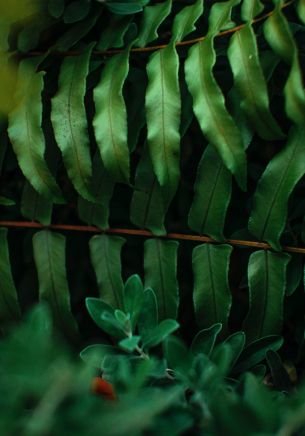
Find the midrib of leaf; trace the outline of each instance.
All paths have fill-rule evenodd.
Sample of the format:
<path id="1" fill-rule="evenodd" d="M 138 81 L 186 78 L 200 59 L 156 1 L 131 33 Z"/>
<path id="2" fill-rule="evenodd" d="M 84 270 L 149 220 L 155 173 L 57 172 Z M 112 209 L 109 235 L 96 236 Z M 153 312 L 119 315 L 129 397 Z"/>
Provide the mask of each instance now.
<path id="1" fill-rule="evenodd" d="M 25 109 L 26 126 L 27 130 L 27 135 L 30 152 L 31 160 L 34 164 L 34 166 L 36 170 L 39 175 L 40 179 L 43 183 L 48 189 L 52 194 L 53 190 L 53 189 L 44 178 L 42 172 L 40 171 L 40 167 L 35 164 L 35 152 L 33 149 L 32 144 L 36 144 L 35 143 L 34 139 L 32 142 L 31 129 L 30 130 L 29 116 L 28 111 Z"/>
<path id="2" fill-rule="evenodd" d="M 218 318 L 218 313 L 216 301 L 214 277 L 213 276 L 213 271 L 211 258 L 210 247 L 208 243 L 207 245 L 207 251 L 208 263 L 210 279 L 212 294 L 213 306 L 214 318 L 214 322 L 217 322 Z"/>
<path id="3" fill-rule="evenodd" d="M 107 110 L 108 114 L 110 131 L 111 135 L 112 142 L 120 173 L 123 179 L 125 179 L 124 172 L 121 167 L 120 160 L 120 154 L 118 148 L 117 142 L 116 142 L 113 130 L 113 124 L 111 106 L 112 108 L 112 98 L 113 88 L 112 86 L 115 73 L 111 73 L 110 84 L 110 90 L 108 100 L 108 105 Z"/>
<path id="4" fill-rule="evenodd" d="M 167 178 L 169 181 L 169 185 L 170 183 L 170 175 L 168 163 L 168 159 L 166 139 L 165 130 L 165 121 L 164 96 L 165 92 L 164 91 L 164 77 L 163 70 L 164 72 L 163 64 L 164 66 L 163 55 L 163 51 L 160 51 L 160 55 L 161 73 L 161 102 L 162 100 L 161 106 L 161 110 L 162 116 L 161 114 L 162 120 L 162 134 L 163 144 L 162 142 L 164 156 L 165 158 Z"/>
<path id="5" fill-rule="evenodd" d="M 206 85 L 203 73 L 204 69 L 203 61 L 200 48 L 198 46 L 199 50 L 198 50 L 200 69 L 200 77 L 203 89 L 205 90 L 204 94 L 208 103 L 209 108 L 210 106 L 210 111 L 212 114 L 214 121 L 224 140 L 233 157 L 233 162 L 235 161 L 234 156 L 234 154 L 231 147 L 225 134 L 225 132 L 221 125 L 219 123 L 213 105 L 211 102 L 210 96 Z M 201 44 L 203 43 L 198 43 Z M 212 76 L 212 71 L 211 74 Z"/>
<path id="6" fill-rule="evenodd" d="M 287 165 L 281 176 L 280 182 L 277 184 L 277 188 L 274 196 L 269 204 L 268 212 L 260 235 L 260 239 L 263 239 L 264 237 L 265 232 L 268 225 L 272 210 L 276 200 L 278 196 L 284 181 L 290 165 L 293 159 L 295 153 L 298 146 L 299 142 L 297 141 Z"/>
<path id="7" fill-rule="evenodd" d="M 121 306 L 119 300 L 114 284 L 109 265 L 108 258 L 108 252 L 109 242 L 110 241 L 106 240 L 106 246 L 105 253 L 106 263 L 105 261 L 107 273 L 109 280 L 111 284 L 112 291 L 114 296 L 117 307 L 118 308 L 122 307 Z"/>
<path id="8" fill-rule="evenodd" d="M 263 327 L 264 327 L 265 319 L 267 308 L 267 295 L 269 288 L 269 274 L 268 269 L 269 265 L 268 258 L 268 251 L 264 251 L 265 271 L 265 288 L 263 298 L 263 311 L 261 320 L 260 324 L 259 333 L 259 337 L 262 337 Z"/>
<path id="9" fill-rule="evenodd" d="M 245 76 L 247 80 L 247 87 L 250 92 L 252 104 L 256 109 L 256 111 L 259 116 L 262 123 L 268 131 L 270 128 L 268 124 L 265 119 L 264 114 L 262 114 L 262 112 L 261 107 L 257 105 L 255 99 L 254 94 L 254 90 L 255 88 L 251 86 L 249 78 L 250 74 L 249 73 L 249 69 L 247 63 L 245 60 L 244 52 L 242 48 L 241 38 L 240 31 L 236 31 L 238 43 L 240 47 L 240 49 L 241 57 L 244 68 L 246 72 Z"/>
<path id="10" fill-rule="evenodd" d="M 206 223 L 207 218 L 210 212 L 210 207 L 216 188 L 220 175 L 224 167 L 224 165 L 222 161 L 221 161 L 219 165 L 215 180 L 215 181 L 213 184 L 212 189 L 208 198 L 207 207 L 202 223 L 201 228 L 201 235 L 203 232 L 203 230 Z"/>
<path id="11" fill-rule="evenodd" d="M 61 311 L 59 308 L 58 300 L 56 291 L 55 284 L 53 269 L 53 263 L 50 252 L 50 248 L 49 244 L 50 236 L 49 234 L 45 234 L 47 239 L 47 245 L 46 243 L 47 250 L 47 254 L 49 267 L 48 270 L 50 271 L 50 275 L 52 294 L 53 298 L 51 299 L 50 304 L 53 305 L 53 302 L 56 309 L 56 313 L 59 317 L 61 321 L 61 325 L 65 326 L 66 324 L 65 320 L 62 316 Z"/>
<path id="12" fill-rule="evenodd" d="M 68 100 L 68 116 L 69 126 L 71 134 L 71 139 L 72 139 L 74 155 L 76 156 L 76 160 L 78 169 L 85 186 L 87 186 L 87 181 L 83 171 L 83 169 L 80 163 L 76 141 L 74 135 L 74 130 L 73 132 L 71 117 L 72 119 L 72 106 L 71 101 L 72 89 L 74 84 L 76 67 L 78 66 L 79 62 L 75 62 L 74 64 L 72 77 L 70 83 L 69 87 Z"/>
<path id="13" fill-rule="evenodd" d="M 160 241 L 158 240 L 156 241 L 157 245 L 157 249 L 159 261 L 158 264 L 160 276 L 161 284 L 161 290 L 162 308 L 163 308 L 162 312 L 162 318 L 167 314 L 166 305 L 166 299 L 164 293 L 164 276 L 162 268 L 161 256 Z"/>
<path id="14" fill-rule="evenodd" d="M 148 191 L 148 200 L 145 208 L 144 215 L 144 225 L 146 228 L 146 224 L 148 219 L 148 214 L 150 209 L 153 193 L 156 183 L 157 179 L 155 175 L 153 178 L 153 181 L 149 190 Z"/>

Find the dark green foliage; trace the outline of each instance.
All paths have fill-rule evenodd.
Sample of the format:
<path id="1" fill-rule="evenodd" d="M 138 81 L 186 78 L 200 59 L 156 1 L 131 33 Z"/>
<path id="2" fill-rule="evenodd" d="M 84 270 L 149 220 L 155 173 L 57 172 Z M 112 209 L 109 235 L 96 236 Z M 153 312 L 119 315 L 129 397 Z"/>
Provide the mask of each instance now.
<path id="1" fill-rule="evenodd" d="M 305 96 L 303 84 L 305 1 L 288 3 L 253 0 L 206 1 L 198 0 L 55 0 L 26 2 L 1 2 L 0 31 L 0 327 L 0 384 L 3 388 L 0 404 L 0 433 L 5 435 L 122 434 L 292 435 L 304 433 L 304 335 L 305 327 L 304 260 L 305 222 L 304 180 Z M 119 399 L 112 405 L 90 393 L 91 378 L 100 373 L 113 384 Z M 38 306 L 21 327 L 19 322 L 40 299 L 49 306 Z"/>

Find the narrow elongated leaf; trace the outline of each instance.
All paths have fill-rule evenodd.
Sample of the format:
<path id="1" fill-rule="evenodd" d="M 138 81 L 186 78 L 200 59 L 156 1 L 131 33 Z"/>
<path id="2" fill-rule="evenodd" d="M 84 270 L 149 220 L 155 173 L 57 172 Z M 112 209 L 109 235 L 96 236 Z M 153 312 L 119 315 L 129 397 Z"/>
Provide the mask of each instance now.
<path id="1" fill-rule="evenodd" d="M 3 206 L 11 206 L 15 205 L 15 201 L 9 198 L 2 196 L 0 196 L 0 205 Z"/>
<path id="2" fill-rule="evenodd" d="M 188 221 L 189 227 L 200 234 L 205 234 L 219 241 L 224 241 L 223 231 L 227 208 L 229 204 L 231 195 L 231 174 L 217 153 L 211 145 L 208 145 L 203 154 L 197 170 L 197 175 L 194 187 L 195 195 L 189 214 Z"/>
<path id="3" fill-rule="evenodd" d="M 41 94 L 44 84 L 43 80 L 44 72 L 35 73 L 35 68 L 37 61 L 29 60 L 25 60 L 21 62 L 19 69 L 16 96 L 17 107 L 9 114 L 9 119 L 8 134 L 21 169 L 27 179 L 38 192 L 46 197 L 51 198 L 56 202 L 62 202 L 62 196 L 59 188 L 46 163 L 44 158 L 45 148 L 45 141 L 43 132 L 41 127 L 42 117 L 42 107 Z"/>
<path id="4" fill-rule="evenodd" d="M 143 302 L 144 297 L 143 286 L 142 282 L 139 276 L 135 274 L 128 279 L 125 284 L 124 289 L 124 308 L 125 312 L 130 314 L 131 323 L 134 328 L 136 325 L 142 308 Z"/>
<path id="5" fill-rule="evenodd" d="M 51 223 L 51 219 L 53 204 L 52 200 L 42 196 L 26 181 L 22 194 L 21 203 L 21 212 L 24 217 L 33 221 L 37 221 L 44 225 L 48 225 Z"/>
<path id="6" fill-rule="evenodd" d="M 97 50 L 106 50 L 110 48 L 121 48 L 124 44 L 124 36 L 128 29 L 133 19 L 133 15 L 124 16 L 112 15 L 110 19 L 109 23 L 106 28 L 102 31 L 101 36 L 99 42 L 96 47 Z"/>
<path id="7" fill-rule="evenodd" d="M 222 2 L 217 2 L 212 5 L 209 16 L 209 35 L 216 35 L 219 31 L 230 28 L 235 25 L 231 20 L 232 8 L 239 4 L 241 0 L 230 0 Z"/>
<path id="8" fill-rule="evenodd" d="M 52 107 L 51 118 L 56 140 L 63 156 L 64 163 L 70 178 L 75 188 L 85 199 L 94 201 L 94 198 L 89 187 L 92 174 L 92 168 L 89 145 L 86 114 L 84 100 L 86 89 L 86 78 L 88 74 L 90 57 L 93 46 L 93 44 L 80 56 L 67 57 L 64 61 L 61 68 L 59 79 L 59 88 L 57 93 L 52 100 Z"/>
<path id="9" fill-rule="evenodd" d="M 213 37 L 208 37 L 203 41 L 195 45 L 190 49 L 188 57 L 185 63 L 185 68 L 186 80 L 189 90 L 192 95 L 194 112 L 197 118 L 203 133 L 214 147 L 216 148 L 226 166 L 234 175 L 240 186 L 245 190 L 246 180 L 246 165 L 245 154 L 241 135 L 232 118 L 226 109 L 224 97 L 213 75 L 212 70 L 216 60 L 216 55 L 213 45 Z M 198 71 L 198 74 L 194 75 L 194 71 Z"/>
<path id="10" fill-rule="evenodd" d="M 147 146 L 144 146 L 143 154 L 137 168 L 133 195 L 130 208 L 130 219 L 132 223 L 141 228 L 147 229 L 158 235 L 164 235 L 166 231 L 164 224 L 165 215 L 171 200 L 171 198 L 166 197 L 165 188 L 161 187 L 156 176 L 154 175 L 152 165 Z"/>
<path id="11" fill-rule="evenodd" d="M 129 155 L 127 135 L 127 116 L 125 104 L 122 92 L 123 86 L 128 73 L 129 65 L 129 49 L 122 53 L 114 56 L 107 62 L 102 72 L 101 78 L 99 83 L 94 90 L 94 99 L 96 111 L 93 121 L 95 135 L 102 159 L 106 169 L 115 181 L 129 183 Z"/>
<path id="12" fill-rule="evenodd" d="M 289 376 L 279 355 L 276 351 L 268 350 L 266 354 L 266 359 L 271 372 L 272 378 L 273 383 L 275 388 L 279 390 L 288 392 L 291 390 L 292 386 Z"/>
<path id="13" fill-rule="evenodd" d="M 279 334 L 281 329 L 283 316 L 283 301 L 285 293 L 286 277 L 286 269 L 290 256 L 286 254 L 276 253 L 267 250 L 265 251 L 261 250 L 255 252 L 250 256 L 248 268 L 249 290 L 249 311 L 244 321 L 243 327 L 246 333 L 247 340 L 249 341 L 273 334 Z"/>
<path id="14" fill-rule="evenodd" d="M 144 248 L 145 287 L 151 287 L 154 291 L 156 293 L 158 305 L 158 317 L 159 321 L 168 318 L 176 318 L 179 304 L 179 289 L 176 275 L 177 273 L 177 253 L 179 244 L 175 241 L 166 241 L 158 239 L 150 239 L 145 241 Z"/>
<path id="15" fill-rule="evenodd" d="M 144 10 L 139 32 L 137 39 L 136 45 L 140 47 L 144 47 L 148 45 L 152 41 L 159 37 L 157 32 L 159 27 L 165 19 L 169 14 L 171 10 L 172 4 L 172 0 L 167 0 L 167 1 L 146 7 Z"/>
<path id="16" fill-rule="evenodd" d="M 233 334 L 228 337 L 224 342 L 224 344 L 230 345 L 231 349 L 231 362 L 230 369 L 232 369 L 238 359 L 244 348 L 246 339 L 245 337 L 245 333 L 240 331 Z"/>
<path id="17" fill-rule="evenodd" d="M 258 135 L 267 140 L 278 139 L 284 138 L 281 130 L 269 109 L 269 97 L 265 79 L 260 65 L 256 40 L 253 30 L 250 23 L 234 33 L 230 40 L 228 55 L 229 60 L 234 77 L 234 82 L 239 94 L 241 100 L 240 104 Z"/>
<path id="18" fill-rule="evenodd" d="M 189 33 L 193 32 L 196 28 L 195 23 L 198 19 L 203 13 L 203 0 L 197 0 L 192 5 L 184 7 L 175 17 L 173 25 L 172 34 L 172 41 L 182 41 Z"/>
<path id="19" fill-rule="evenodd" d="M 264 24 L 264 35 L 269 44 L 274 52 L 291 65 L 290 72 L 284 88 L 285 102 L 285 107 L 287 115 L 294 122 L 301 125 L 304 125 L 305 119 L 305 96 L 301 68 L 298 56 L 298 50 L 288 23 L 285 17 L 281 11 L 280 4 L 277 4 L 275 11 Z"/>
<path id="20" fill-rule="evenodd" d="M 91 191 L 95 200 L 95 203 L 86 200 L 80 196 L 78 199 L 78 212 L 80 219 L 90 225 L 94 225 L 102 229 L 105 229 L 109 227 L 108 221 L 109 215 L 109 205 L 113 192 L 114 186 L 114 182 L 105 169 L 100 157 L 99 152 L 96 152 L 93 161 L 92 185 L 90 188 L 90 193 Z"/>
<path id="21" fill-rule="evenodd" d="M 43 230 L 35 234 L 33 238 L 33 248 L 34 258 L 37 270 L 39 283 L 39 296 L 40 300 L 47 301 L 50 306 L 55 321 L 65 334 L 73 337 L 76 333 L 76 323 L 71 311 L 69 287 L 66 274 L 65 259 L 65 245 L 66 241 L 64 236 L 58 233 Z"/>
<path id="22" fill-rule="evenodd" d="M 101 298 L 107 303 L 117 309 L 118 308 L 123 309 L 123 283 L 121 275 L 121 261 L 120 257 L 122 245 L 126 242 L 123 238 L 105 235 L 91 237 L 90 244 L 90 251 L 91 259 L 95 272 L 98 286 Z"/>
<path id="23" fill-rule="evenodd" d="M 152 162 L 155 173 L 161 186 L 166 186 L 168 195 L 173 195 L 176 191 L 179 179 L 180 171 L 180 136 L 179 131 L 181 106 L 178 76 L 179 62 L 179 58 L 173 44 L 169 44 L 165 49 L 158 50 L 150 58 L 147 66 L 148 84 L 145 103 L 147 120 L 148 138 L 148 143 Z"/>
<path id="24" fill-rule="evenodd" d="M 286 288 L 286 296 L 289 296 L 293 294 L 300 284 L 303 276 L 304 265 L 304 261 L 303 257 L 297 254 L 292 253 L 290 256 L 291 258 L 289 263 L 287 267 Z"/>
<path id="25" fill-rule="evenodd" d="M 7 238 L 7 229 L 1 228 L 0 231 L 0 324 L 2 329 L 6 324 L 18 320 L 20 317 L 20 309 L 18 301 L 17 293 L 14 282 L 10 265 L 9 250 Z"/>
<path id="26" fill-rule="evenodd" d="M 204 244 L 196 247 L 193 251 L 194 292 L 193 297 L 196 320 L 198 325 L 202 328 L 208 327 L 212 324 L 221 322 L 225 331 L 227 327 L 227 322 L 231 305 L 231 296 L 228 281 L 229 260 L 232 251 L 232 247 L 228 245 L 220 245 Z"/>
<path id="27" fill-rule="evenodd" d="M 297 6 L 297 11 L 300 19 L 305 25 L 305 0 L 299 0 Z"/>
<path id="28" fill-rule="evenodd" d="M 305 163 L 304 159 L 305 145 L 305 129 L 302 127 L 296 127 L 291 129 L 286 146 L 271 160 L 259 181 L 254 197 L 253 209 L 249 221 L 249 231 L 260 240 L 264 240 L 271 244 L 274 249 L 281 250 L 279 239 L 284 229 L 286 223 L 288 199 L 295 186 L 305 172 Z"/>

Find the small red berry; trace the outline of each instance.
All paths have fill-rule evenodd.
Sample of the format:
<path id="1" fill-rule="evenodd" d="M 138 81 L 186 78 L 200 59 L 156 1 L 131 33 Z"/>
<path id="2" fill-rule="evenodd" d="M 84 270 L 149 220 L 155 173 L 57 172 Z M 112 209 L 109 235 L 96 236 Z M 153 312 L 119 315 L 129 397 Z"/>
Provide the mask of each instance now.
<path id="1" fill-rule="evenodd" d="M 95 377 L 92 381 L 92 385 L 91 386 L 92 392 L 98 395 L 110 400 L 114 400 L 116 399 L 116 395 L 113 387 L 112 384 L 103 379 L 99 377 Z"/>

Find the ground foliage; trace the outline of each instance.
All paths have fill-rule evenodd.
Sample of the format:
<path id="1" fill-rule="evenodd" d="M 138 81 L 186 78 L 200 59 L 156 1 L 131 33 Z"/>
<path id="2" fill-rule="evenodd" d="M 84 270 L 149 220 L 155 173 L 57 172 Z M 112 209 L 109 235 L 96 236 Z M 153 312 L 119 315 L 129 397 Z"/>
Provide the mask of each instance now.
<path id="1" fill-rule="evenodd" d="M 103 230 L 110 228 L 145 229 L 153 233 L 143 238 L 105 234 L 93 235 L 60 231 L 0 228 L 0 318 L 3 333 L 1 371 L 6 394 L 2 399 L 7 434 L 22 431 L 26 434 L 60 434 L 69 425 L 75 434 L 91 434 L 82 421 L 92 420 L 92 435 L 109 428 L 111 421 L 118 424 L 109 434 L 194 431 L 210 434 L 292 434 L 303 425 L 304 395 L 302 387 L 295 392 L 294 383 L 302 381 L 304 369 L 304 263 L 302 254 L 289 254 L 281 247 L 304 245 L 305 99 L 303 84 L 305 3 L 301 0 L 285 5 L 280 1 L 233 0 L 217 3 L 213 1 L 87 1 L 38 1 L 0 3 L 1 84 L 0 203 L 2 221 L 35 221 L 42 224 L 93 225 Z M 50 320 L 45 308 L 37 308 L 29 322 L 6 338 L 11 326 L 39 300 L 47 301 L 59 336 L 70 344 L 72 354 L 97 341 L 105 345 L 89 346 L 81 354 L 88 365 L 73 363 L 64 347 L 52 343 L 50 326 L 43 330 L 43 318 Z M 115 407 L 89 394 L 88 381 L 98 369 L 114 384 L 120 398 Z M 217 244 L 162 239 L 169 232 L 210 236 Z M 228 238 L 269 242 L 270 249 L 233 248 Z M 10 392 L 8 383 L 17 386 L 24 379 L 23 387 Z M 67 391 L 57 393 L 60 383 L 67 383 Z M 143 423 L 134 418 L 136 413 L 143 414 Z M 24 355 L 28 363 L 24 366 L 18 356 Z M 29 340 L 36 332 L 39 337 L 31 344 Z M 272 388 L 268 393 L 262 382 Z"/>

